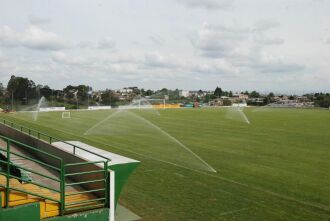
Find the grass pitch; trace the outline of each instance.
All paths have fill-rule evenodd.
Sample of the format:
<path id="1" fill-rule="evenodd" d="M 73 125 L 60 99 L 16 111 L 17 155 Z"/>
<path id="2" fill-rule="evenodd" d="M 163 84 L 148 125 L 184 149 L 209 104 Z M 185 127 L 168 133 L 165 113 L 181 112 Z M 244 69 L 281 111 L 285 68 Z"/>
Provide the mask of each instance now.
<path id="1" fill-rule="evenodd" d="M 120 202 L 146 220 L 309 220 L 330 220 L 330 110 L 273 109 L 260 109 L 248 108 L 243 109 L 251 124 L 247 124 L 234 114 L 230 114 L 224 107 L 217 109 L 176 109 L 160 110 L 160 116 L 142 111 L 134 111 L 134 114 L 141 116 L 188 148 L 215 169 L 216 173 L 198 167 L 199 164 L 189 163 L 197 159 L 188 154 L 191 158 L 181 158 L 182 152 L 170 151 L 163 152 L 164 148 L 152 148 L 157 141 L 159 135 L 159 145 L 164 145 L 162 140 L 166 141 L 160 130 L 147 126 L 142 123 L 140 127 L 135 126 L 140 123 L 130 124 L 132 120 L 123 121 L 121 133 L 111 133 L 105 125 L 117 125 L 112 121 L 104 121 L 102 133 L 85 133 L 92 127 L 109 116 L 114 111 L 71 111 L 71 119 L 61 119 L 61 112 L 40 113 L 37 121 L 33 121 L 31 115 L 26 113 L 2 114 L 0 116 L 37 130 L 43 131 L 66 140 L 78 140 L 120 154 L 139 160 L 141 164 L 131 177 L 121 196 Z"/>

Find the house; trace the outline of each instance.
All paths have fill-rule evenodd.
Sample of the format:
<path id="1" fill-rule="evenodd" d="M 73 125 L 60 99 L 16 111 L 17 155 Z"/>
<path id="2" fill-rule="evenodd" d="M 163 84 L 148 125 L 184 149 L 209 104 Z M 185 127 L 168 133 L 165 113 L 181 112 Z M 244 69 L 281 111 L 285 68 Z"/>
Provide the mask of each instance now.
<path id="1" fill-rule="evenodd" d="M 235 95 L 234 93 L 232 97 L 236 99 L 242 100 L 246 100 L 250 97 L 247 95 L 243 94 L 239 93 L 241 94 L 236 93 Z"/>
<path id="2" fill-rule="evenodd" d="M 223 106 L 223 99 L 221 98 L 216 98 L 212 100 L 209 102 L 210 107 L 211 106 Z"/>
<path id="3" fill-rule="evenodd" d="M 181 97 L 185 97 L 186 98 L 190 96 L 190 91 L 188 90 L 180 90 L 179 93 L 180 98 Z"/>
<path id="4" fill-rule="evenodd" d="M 129 95 L 129 94 L 133 93 L 133 88 L 128 87 L 124 87 L 126 88 L 119 89 L 119 93 L 123 96 Z"/>

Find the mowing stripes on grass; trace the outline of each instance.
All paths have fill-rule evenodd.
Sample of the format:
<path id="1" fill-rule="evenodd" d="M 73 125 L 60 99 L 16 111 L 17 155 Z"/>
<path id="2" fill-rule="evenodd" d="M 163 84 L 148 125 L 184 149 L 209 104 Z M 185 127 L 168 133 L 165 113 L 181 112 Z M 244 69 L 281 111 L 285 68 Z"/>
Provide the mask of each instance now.
<path id="1" fill-rule="evenodd" d="M 150 121 L 138 114 L 129 110 L 117 110 L 116 112 L 112 113 L 107 117 L 97 123 L 86 131 L 83 135 L 94 136 L 109 136 L 109 142 L 118 146 L 119 145 L 112 140 L 119 139 L 129 141 L 129 143 L 122 142 L 125 149 L 130 149 L 143 155 L 150 156 L 154 159 L 158 158 L 164 161 L 173 163 L 175 165 L 180 165 L 191 168 L 213 172 L 217 171 L 198 155 L 177 139 Z"/>
<path id="2" fill-rule="evenodd" d="M 234 118 L 227 117 L 229 110 L 225 108 L 210 109 L 188 109 L 160 110 L 160 116 L 142 110 L 138 111 L 130 110 L 134 114 L 127 113 L 119 113 L 97 126 L 100 131 L 92 129 L 88 135 L 83 135 L 86 131 L 109 116 L 113 111 L 88 111 L 74 112 L 71 120 L 63 121 L 59 113 L 41 113 L 35 123 L 29 114 L 3 114 L 4 117 L 16 122 L 67 140 L 77 140 L 140 160 L 141 164 L 130 179 L 121 197 L 121 201 L 145 220 L 217 220 L 246 221 L 265 220 L 330 221 L 330 175 L 330 147 L 330 111 L 275 108 L 266 108 L 256 111 L 252 108 L 244 108 L 244 112 L 252 124 L 247 123 L 237 110 Z M 201 170 L 200 163 L 194 156 L 152 126 L 133 115 L 139 115 L 177 139 L 220 172 L 212 173 L 206 170 Z M 176 151 L 167 151 L 172 145 Z M 192 165 L 188 159 L 192 162 L 200 164 Z"/>

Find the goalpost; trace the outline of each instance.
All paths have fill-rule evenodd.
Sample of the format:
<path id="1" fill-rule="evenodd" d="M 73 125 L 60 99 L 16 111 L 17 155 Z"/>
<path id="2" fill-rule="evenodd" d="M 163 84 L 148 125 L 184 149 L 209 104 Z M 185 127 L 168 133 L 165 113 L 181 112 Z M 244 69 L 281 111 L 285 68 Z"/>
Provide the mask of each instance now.
<path id="1" fill-rule="evenodd" d="M 67 112 L 62 112 L 62 119 L 67 119 L 71 118 L 71 115 L 69 111 L 65 111 Z"/>

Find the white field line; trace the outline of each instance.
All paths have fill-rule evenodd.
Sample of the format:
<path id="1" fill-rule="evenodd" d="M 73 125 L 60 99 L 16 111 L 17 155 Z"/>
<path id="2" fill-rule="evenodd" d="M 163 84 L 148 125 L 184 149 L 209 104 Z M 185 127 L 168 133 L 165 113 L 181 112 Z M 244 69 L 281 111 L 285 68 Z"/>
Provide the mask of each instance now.
<path id="1" fill-rule="evenodd" d="M 173 141 L 177 143 L 180 146 L 190 153 L 203 163 L 211 172 L 216 172 L 214 173 L 218 172 L 211 166 L 206 162 L 199 156 L 190 149 L 187 147 L 182 143 L 168 133 L 157 126 L 148 120 L 143 117 L 131 112 L 127 112 L 130 114 L 134 116 L 151 126 L 165 135 Z"/>
<path id="2" fill-rule="evenodd" d="M 257 187 L 246 184 L 230 179 L 216 175 L 213 173 L 206 172 L 199 170 L 187 167 L 170 162 L 162 160 L 141 154 L 134 151 L 128 150 L 124 148 L 113 146 L 99 141 L 95 141 L 85 137 L 65 131 L 45 126 L 42 126 L 50 129 L 59 131 L 63 133 L 73 135 L 71 136 L 79 137 L 83 139 L 91 141 L 92 143 L 96 143 L 123 151 L 135 154 L 144 158 L 149 159 L 150 159 L 168 164 L 175 166 L 195 172 L 203 175 L 210 176 L 217 179 L 235 184 L 254 190 L 262 192 L 273 196 L 276 197 L 287 200 L 292 201 L 299 204 L 315 208 L 325 211 L 330 212 L 330 208 L 329 206 L 311 203 L 299 200 L 289 196 L 277 193 Z M 245 199 L 260 206 L 261 206 L 274 210 L 276 210 L 256 201 L 245 197 L 242 197 Z M 35 124 L 41 126 L 43 125 L 39 125 L 39 124 L 24 120 L 21 120 L 27 122 L 30 124 Z M 233 193 L 226 191 L 224 191 L 229 193 L 233 196 Z"/>

